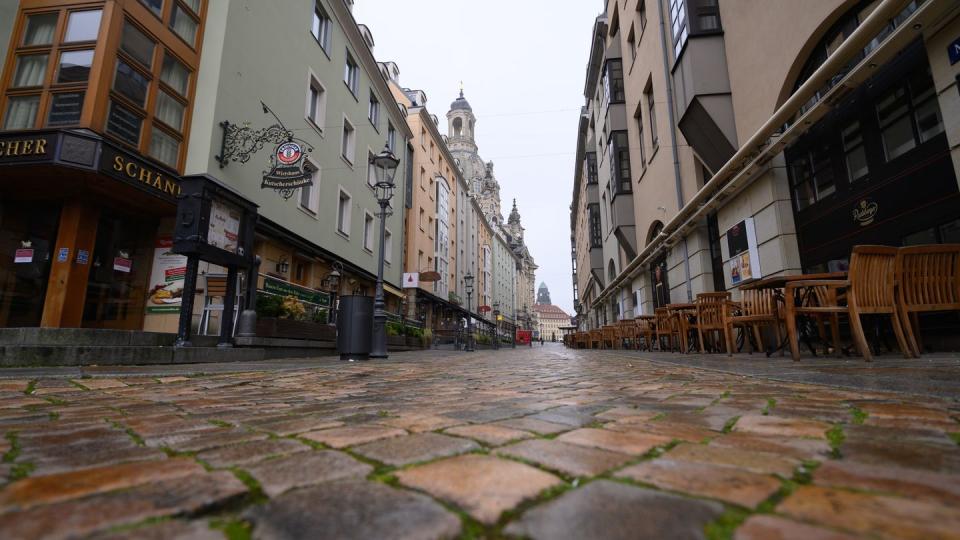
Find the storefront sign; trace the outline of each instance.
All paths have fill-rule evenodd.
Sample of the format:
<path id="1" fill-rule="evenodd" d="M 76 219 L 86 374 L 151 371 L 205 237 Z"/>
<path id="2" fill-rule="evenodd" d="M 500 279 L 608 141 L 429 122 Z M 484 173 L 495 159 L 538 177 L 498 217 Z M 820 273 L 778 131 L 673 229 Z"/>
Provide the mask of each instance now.
<path id="1" fill-rule="evenodd" d="M 953 65 L 960 61 L 960 39 L 959 37 L 948 46 L 948 53 L 950 64 Z"/>
<path id="2" fill-rule="evenodd" d="M 293 284 L 288 282 L 267 276 L 265 275 L 263 285 L 263 292 L 283 297 L 292 296 L 301 301 L 322 307 L 331 307 L 331 295 L 328 293 Z"/>
<path id="3" fill-rule="evenodd" d="M 21 264 L 32 263 L 34 255 L 34 250 L 29 248 L 16 249 L 15 253 L 14 264 Z"/>
<path id="4" fill-rule="evenodd" d="M 45 135 L 36 135 L 26 136 L 21 135 L 14 137 L 10 137 L 0 138 L 0 162 L 7 161 L 19 161 L 35 159 L 43 159 L 48 158 L 48 148 L 50 145 Z"/>
<path id="5" fill-rule="evenodd" d="M 69 248 L 61 247 L 63 248 L 59 248 L 57 258 L 57 262 L 62 263 L 67 262 L 69 258 Z"/>
<path id="6" fill-rule="evenodd" d="M 211 203 L 211 209 L 207 239 L 209 245 L 231 253 L 238 253 L 238 246 L 240 224 L 242 215 L 239 209 L 221 200 L 213 199 Z"/>
<path id="7" fill-rule="evenodd" d="M 176 313 L 180 312 L 187 262 L 187 257 L 170 252 L 173 244 L 172 239 L 167 237 L 157 239 L 154 254 L 150 282 L 150 295 L 147 302 L 146 313 L 151 314 Z"/>
<path id="8" fill-rule="evenodd" d="M 869 199 L 863 199 L 858 202 L 852 213 L 853 219 L 862 227 L 868 226 L 874 222 L 879 209 L 879 207 L 877 203 Z"/>
<path id="9" fill-rule="evenodd" d="M 286 198 L 291 197 L 294 190 L 312 185 L 312 170 L 306 166 L 306 155 L 302 146 L 298 141 L 291 140 L 283 142 L 277 146 L 271 157 L 271 169 L 265 172 L 261 187 L 265 189 L 272 189 L 279 192 Z"/>
<path id="10" fill-rule="evenodd" d="M 756 236 L 755 226 L 753 218 L 747 218 L 726 231 L 726 235 L 729 254 L 730 274 L 731 284 L 735 286 L 761 277 L 759 258 L 759 253 Z"/>
<path id="11" fill-rule="evenodd" d="M 118 272 L 126 273 L 130 273 L 132 270 L 132 260 L 128 258 L 120 257 L 115 257 L 113 263 L 113 269 Z"/>
<path id="12" fill-rule="evenodd" d="M 419 273 L 403 273 L 403 288 L 407 289 L 418 288 L 419 286 Z"/>
<path id="13" fill-rule="evenodd" d="M 77 264 L 83 265 L 87 265 L 89 262 L 89 251 L 85 250 L 78 250 L 76 261 Z"/>
<path id="14" fill-rule="evenodd" d="M 104 143 L 100 166 L 100 171 L 112 177 L 137 185 L 163 197 L 171 199 L 179 195 L 181 190 L 176 178 L 161 170 L 129 155 L 119 152 Z"/>

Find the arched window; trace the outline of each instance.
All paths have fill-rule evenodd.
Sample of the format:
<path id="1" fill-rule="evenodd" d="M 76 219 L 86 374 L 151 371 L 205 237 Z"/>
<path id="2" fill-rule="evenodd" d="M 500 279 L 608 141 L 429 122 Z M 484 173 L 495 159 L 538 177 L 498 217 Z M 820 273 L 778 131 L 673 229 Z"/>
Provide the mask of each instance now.
<path id="1" fill-rule="evenodd" d="M 608 277 L 611 282 L 615 279 L 617 274 L 616 269 L 615 263 L 613 259 L 610 259 L 608 265 Z"/>
<path id="2" fill-rule="evenodd" d="M 648 233 L 646 240 L 646 244 L 648 244 L 654 240 L 662 231 L 664 227 L 663 223 L 659 221 L 655 221 L 651 226 Z"/>
<path id="3" fill-rule="evenodd" d="M 461 118 L 455 118 L 453 121 L 453 129 L 455 137 L 461 137 L 463 133 L 462 134 L 463 128 L 463 122 Z"/>

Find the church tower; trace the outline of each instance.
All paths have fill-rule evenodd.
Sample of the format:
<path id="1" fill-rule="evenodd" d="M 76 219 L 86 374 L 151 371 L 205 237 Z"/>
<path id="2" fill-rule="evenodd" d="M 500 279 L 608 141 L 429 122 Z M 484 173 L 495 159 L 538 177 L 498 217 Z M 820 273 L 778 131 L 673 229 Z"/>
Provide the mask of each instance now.
<path id="1" fill-rule="evenodd" d="M 464 96 L 463 89 L 461 88 L 459 97 L 451 105 L 450 109 L 447 114 L 448 122 L 448 145 L 451 151 L 463 151 L 475 153 L 479 150 L 475 141 L 475 130 L 476 120 L 471 106 Z"/>
<path id="2" fill-rule="evenodd" d="M 507 230 L 517 244 L 522 244 L 524 239 L 523 238 L 524 229 L 521 225 L 521 219 L 516 203 L 516 199 L 513 199 L 513 207 L 508 219 Z"/>
<path id="3" fill-rule="evenodd" d="M 543 282 L 540 283 L 537 294 L 536 304 L 541 305 L 552 305 L 552 303 L 547 285 Z"/>

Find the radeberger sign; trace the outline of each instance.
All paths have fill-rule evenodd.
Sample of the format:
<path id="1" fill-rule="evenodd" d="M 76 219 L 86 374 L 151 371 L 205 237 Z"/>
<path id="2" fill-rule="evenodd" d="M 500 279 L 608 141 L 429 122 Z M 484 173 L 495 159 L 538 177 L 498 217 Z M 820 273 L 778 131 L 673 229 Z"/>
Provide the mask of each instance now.
<path id="1" fill-rule="evenodd" d="M 261 187 L 265 189 L 272 189 L 279 192 L 286 198 L 290 198 L 294 190 L 312 185 L 312 171 L 305 161 L 306 155 L 303 146 L 295 140 L 289 140 L 279 144 L 271 157 L 271 170 L 265 171 Z"/>

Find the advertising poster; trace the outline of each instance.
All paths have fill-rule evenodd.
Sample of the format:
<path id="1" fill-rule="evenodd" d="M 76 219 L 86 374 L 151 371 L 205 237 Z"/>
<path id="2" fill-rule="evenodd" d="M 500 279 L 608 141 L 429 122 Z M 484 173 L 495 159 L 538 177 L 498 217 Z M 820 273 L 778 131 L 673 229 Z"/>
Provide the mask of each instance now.
<path id="1" fill-rule="evenodd" d="M 182 297 L 185 280 L 187 257 L 171 253 L 173 243 L 170 237 L 158 239 L 154 254 L 150 280 L 150 293 L 148 298 L 146 311 L 151 314 L 174 313 L 179 313 L 182 301 Z"/>
<path id="2" fill-rule="evenodd" d="M 232 253 L 237 253 L 241 215 L 239 210 L 221 201 L 214 199 L 211 205 L 211 210 L 208 237 L 208 244 Z"/>
<path id="3" fill-rule="evenodd" d="M 761 278 L 759 254 L 755 226 L 753 218 L 746 218 L 726 231 L 727 246 L 730 258 L 728 260 L 730 267 L 729 275 L 731 285 L 736 286 L 746 282 Z"/>

